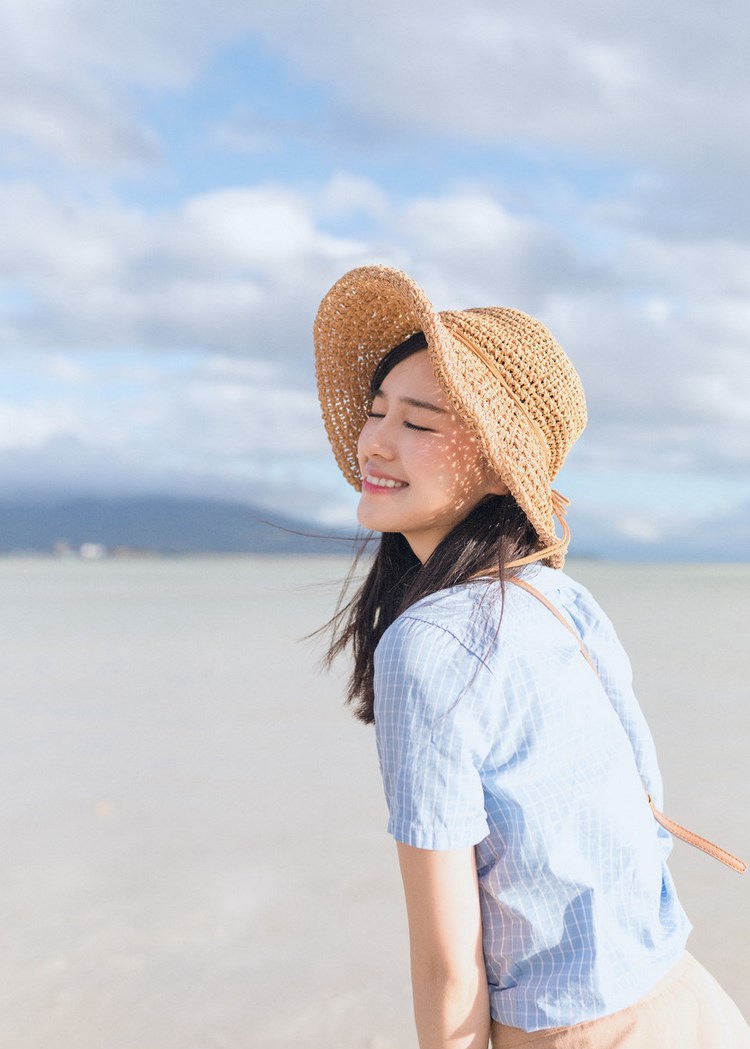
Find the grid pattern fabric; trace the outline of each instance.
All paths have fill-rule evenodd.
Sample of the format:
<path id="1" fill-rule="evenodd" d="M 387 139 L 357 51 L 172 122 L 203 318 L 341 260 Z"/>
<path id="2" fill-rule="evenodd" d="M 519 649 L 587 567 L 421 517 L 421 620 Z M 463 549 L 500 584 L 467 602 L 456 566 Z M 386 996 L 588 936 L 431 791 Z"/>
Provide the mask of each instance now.
<path id="1" fill-rule="evenodd" d="M 599 680 L 583 657 L 574 637 L 532 596 L 515 587 L 507 587 L 501 622 L 497 583 L 478 582 L 442 591 L 415 604 L 388 628 L 376 650 L 375 719 L 379 759 L 389 810 L 389 831 L 398 841 L 427 850 L 475 846 L 482 910 L 485 957 L 493 1018 L 528 1031 L 592 1020 L 632 1004 L 671 968 L 682 954 L 690 928 L 667 867 L 672 838 L 653 820 L 643 786 L 661 806 L 662 789 L 653 740 L 632 689 L 630 665 L 611 623 L 588 592 L 561 571 L 530 565 L 521 573 L 550 599 L 577 630 L 599 670 Z"/>

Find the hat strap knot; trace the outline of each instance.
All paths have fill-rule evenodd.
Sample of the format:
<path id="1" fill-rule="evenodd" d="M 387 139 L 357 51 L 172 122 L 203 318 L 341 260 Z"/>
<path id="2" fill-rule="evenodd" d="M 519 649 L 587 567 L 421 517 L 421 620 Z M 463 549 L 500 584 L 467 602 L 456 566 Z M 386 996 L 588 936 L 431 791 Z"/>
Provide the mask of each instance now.
<path id="1" fill-rule="evenodd" d="M 552 544 L 528 556 L 509 562 L 506 567 L 518 567 L 536 561 L 545 559 L 559 552 L 566 553 L 572 535 L 565 519 L 570 500 L 556 490 L 550 489 L 552 513 L 559 521 L 562 528 L 562 537 Z"/>
<path id="2" fill-rule="evenodd" d="M 553 510 L 553 514 L 557 517 L 564 529 L 568 527 L 564 520 L 567 514 L 567 508 L 570 504 L 570 499 L 553 489 L 551 489 L 551 501 Z"/>

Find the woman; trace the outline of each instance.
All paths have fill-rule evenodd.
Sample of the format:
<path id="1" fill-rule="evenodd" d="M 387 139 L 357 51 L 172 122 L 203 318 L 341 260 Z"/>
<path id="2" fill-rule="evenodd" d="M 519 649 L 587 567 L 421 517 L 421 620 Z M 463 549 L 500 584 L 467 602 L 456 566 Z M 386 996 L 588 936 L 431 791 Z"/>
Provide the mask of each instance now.
<path id="1" fill-rule="evenodd" d="M 684 949 L 690 928 L 666 865 L 672 840 L 651 812 L 661 804 L 661 784 L 652 739 L 632 691 L 629 664 L 610 623 L 588 592 L 561 571 L 570 534 L 562 520 L 566 502 L 550 485 L 587 420 L 583 389 L 569 359 L 542 324 L 516 311 L 498 308 L 436 313 L 419 287 L 402 272 L 374 265 L 347 273 L 323 299 L 315 324 L 316 368 L 326 430 L 344 476 L 362 492 L 357 516 L 363 527 L 383 534 L 371 569 L 355 598 L 335 616 L 329 658 L 351 647 L 355 661 L 348 694 L 363 721 L 374 722 L 392 834 L 396 839 L 408 913 L 415 1018 L 421 1049 L 507 1046 L 737 1049 L 750 1046 L 750 1031 L 733 1002 Z"/>

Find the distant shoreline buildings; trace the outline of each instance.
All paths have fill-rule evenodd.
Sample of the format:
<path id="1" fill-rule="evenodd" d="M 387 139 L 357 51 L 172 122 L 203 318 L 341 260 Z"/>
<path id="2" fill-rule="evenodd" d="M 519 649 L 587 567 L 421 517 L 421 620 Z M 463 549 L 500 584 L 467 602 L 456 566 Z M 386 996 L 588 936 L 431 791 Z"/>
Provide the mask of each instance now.
<path id="1" fill-rule="evenodd" d="M 149 548 L 139 548 L 121 545 L 110 548 L 103 543 L 92 541 L 86 541 L 77 545 L 71 544 L 67 539 L 61 538 L 55 541 L 52 550 L 53 556 L 60 559 L 91 561 L 98 561 L 111 558 L 159 557 L 163 555 L 157 550 Z"/>

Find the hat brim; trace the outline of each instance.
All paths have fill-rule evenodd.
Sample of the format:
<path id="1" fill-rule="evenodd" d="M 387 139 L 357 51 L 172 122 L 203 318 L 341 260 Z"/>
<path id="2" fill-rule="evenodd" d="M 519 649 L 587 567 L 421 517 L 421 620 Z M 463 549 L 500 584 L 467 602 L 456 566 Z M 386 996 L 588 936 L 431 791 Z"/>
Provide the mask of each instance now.
<path id="1" fill-rule="evenodd" d="M 333 286 L 319 307 L 314 326 L 317 383 L 325 427 L 338 464 L 348 482 L 359 491 L 362 484 L 357 455 L 357 442 L 371 404 L 370 382 L 376 366 L 389 351 L 417 331 L 424 331 L 435 376 L 452 406 L 473 433 L 488 465 L 508 488 L 537 532 L 541 547 L 556 543 L 547 452 L 531 420 L 523 413 L 509 391 L 489 374 L 484 363 L 451 333 L 481 323 L 482 310 L 436 312 L 422 289 L 406 274 L 384 266 L 368 266 L 350 271 Z"/>

